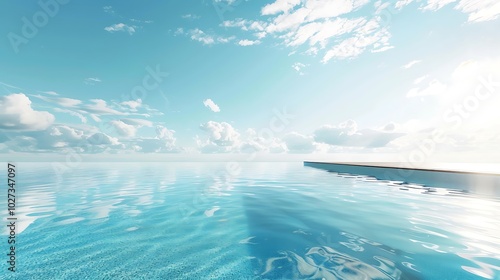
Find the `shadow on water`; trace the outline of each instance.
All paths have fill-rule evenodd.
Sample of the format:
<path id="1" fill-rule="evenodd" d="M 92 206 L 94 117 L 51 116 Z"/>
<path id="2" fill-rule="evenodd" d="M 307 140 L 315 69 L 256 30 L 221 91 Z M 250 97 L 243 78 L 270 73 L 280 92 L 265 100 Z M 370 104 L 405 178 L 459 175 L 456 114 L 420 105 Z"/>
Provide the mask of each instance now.
<path id="1" fill-rule="evenodd" d="M 253 269 L 261 279 L 409 279 L 422 279 L 418 272 L 411 269 L 412 265 L 408 261 L 412 259 L 407 257 L 404 252 L 347 232 L 324 220 L 328 216 L 337 215 L 337 218 L 355 220 L 355 216 L 343 214 L 339 217 L 340 213 L 332 211 L 332 207 L 325 202 L 293 192 L 283 192 L 267 189 L 262 196 L 244 196 L 243 201 L 248 223 L 250 237 L 242 242 L 247 244 L 252 259 Z M 306 209 L 300 205 L 307 205 Z"/>

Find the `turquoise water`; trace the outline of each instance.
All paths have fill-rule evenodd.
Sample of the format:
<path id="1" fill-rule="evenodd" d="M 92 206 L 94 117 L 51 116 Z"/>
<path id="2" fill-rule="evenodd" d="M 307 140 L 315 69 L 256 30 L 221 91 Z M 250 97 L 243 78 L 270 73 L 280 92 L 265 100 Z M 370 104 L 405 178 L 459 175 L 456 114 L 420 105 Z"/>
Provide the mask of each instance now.
<path id="1" fill-rule="evenodd" d="M 416 186 L 402 186 L 359 176 L 346 176 L 304 166 L 300 163 L 245 163 L 229 167 L 223 163 L 130 163 L 82 164 L 57 177 L 51 164 L 19 163 L 17 172 L 18 218 L 22 221 L 17 236 L 17 271 L 14 278 L 7 270 L 6 261 L 1 262 L 0 279 L 500 279 L 500 199 L 480 196 L 444 189 L 429 189 Z M 2 242 L 2 250 L 7 253 L 7 242 Z M 7 218 L 2 210 L 2 221 Z M 6 231 L 1 238 L 6 240 Z"/>

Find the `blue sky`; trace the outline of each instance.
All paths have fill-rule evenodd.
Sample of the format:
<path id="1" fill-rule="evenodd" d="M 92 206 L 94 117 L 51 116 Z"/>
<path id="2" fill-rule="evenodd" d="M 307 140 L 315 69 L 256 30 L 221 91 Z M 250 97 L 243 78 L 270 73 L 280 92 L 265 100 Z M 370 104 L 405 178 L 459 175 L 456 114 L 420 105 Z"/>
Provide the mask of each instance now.
<path id="1" fill-rule="evenodd" d="M 500 146 L 498 108 L 500 101 L 500 38 L 498 34 L 500 3 L 492 0 L 423 0 L 419 1 L 313 0 L 244 1 L 236 0 L 173 1 L 43 1 L 19 4 L 0 3 L 1 33 L 0 50 L 0 153 L 63 154 L 71 153 L 117 155 L 184 154 L 268 154 L 277 157 L 292 154 L 320 155 L 389 153 L 402 155 L 408 160 L 417 160 L 437 154 L 489 155 Z"/>

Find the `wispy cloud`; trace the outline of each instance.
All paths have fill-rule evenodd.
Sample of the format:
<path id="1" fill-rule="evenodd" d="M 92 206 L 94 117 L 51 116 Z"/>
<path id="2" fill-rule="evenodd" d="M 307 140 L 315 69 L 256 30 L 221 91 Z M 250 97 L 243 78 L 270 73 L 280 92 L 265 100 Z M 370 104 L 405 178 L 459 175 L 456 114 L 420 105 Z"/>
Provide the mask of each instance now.
<path id="1" fill-rule="evenodd" d="M 0 85 L 3 85 L 1 86 L 13 89 L 23 90 L 22 88 L 9 84 L 1 82 L 0 81 Z"/>
<path id="2" fill-rule="evenodd" d="M 149 24 L 154 22 L 150 20 L 145 20 L 135 19 L 134 18 L 130 19 L 131 22 L 142 23 Z"/>
<path id="3" fill-rule="evenodd" d="M 185 14 L 181 16 L 183 19 L 187 19 L 191 20 L 200 19 L 201 17 L 197 15 L 193 14 Z"/>
<path id="4" fill-rule="evenodd" d="M 132 110 L 133 111 L 137 111 L 137 107 L 138 108 L 142 106 L 142 100 L 140 99 L 136 99 L 138 100 L 133 100 L 121 102 L 120 105 L 126 106 Z"/>
<path id="5" fill-rule="evenodd" d="M 87 118 L 82 114 L 76 111 L 68 109 L 56 108 L 54 108 L 54 111 L 57 112 L 62 113 L 66 113 L 72 116 L 78 117 L 81 121 L 83 123 L 87 123 Z"/>
<path id="6" fill-rule="evenodd" d="M 215 102 L 210 99 L 207 99 L 203 101 L 203 104 L 208 108 L 214 112 L 220 112 L 220 109 L 218 105 L 214 103 Z"/>
<path id="7" fill-rule="evenodd" d="M 125 118 L 119 120 L 127 124 L 137 126 L 142 126 L 151 127 L 153 126 L 153 122 L 146 120 L 142 119 L 137 119 Z"/>
<path id="8" fill-rule="evenodd" d="M 188 34 L 192 40 L 200 42 L 205 45 L 210 45 L 218 43 L 227 43 L 234 39 L 235 37 L 233 36 L 229 37 L 225 37 L 214 35 L 208 34 L 201 30 L 197 28 L 196 29 L 190 30 L 187 32 L 187 36 Z M 178 29 L 176 33 L 183 34 L 185 33 L 182 29 Z"/>
<path id="9" fill-rule="evenodd" d="M 126 32 L 130 34 L 131 35 L 136 32 L 135 28 L 137 27 L 133 26 L 130 26 L 126 24 L 122 23 L 117 23 L 119 24 L 114 24 L 103 29 L 111 33 L 118 32 Z"/>
<path id="10" fill-rule="evenodd" d="M 33 95 L 33 97 L 35 97 L 44 101 L 52 103 L 55 103 L 63 107 L 74 107 L 82 103 L 82 101 L 81 100 L 63 97 L 50 97 L 41 95 L 37 94 L 39 95 Z"/>
<path id="11" fill-rule="evenodd" d="M 96 77 L 92 77 L 84 79 L 84 83 L 90 85 L 96 85 L 94 84 L 98 83 L 102 82 L 102 80 Z"/>
<path id="12" fill-rule="evenodd" d="M 429 84 L 422 88 L 413 88 L 407 93 L 407 97 L 411 98 L 412 97 L 418 97 L 436 95 L 442 94 L 447 90 L 447 86 L 439 81 L 435 79 L 428 83 Z"/>
<path id="13" fill-rule="evenodd" d="M 454 4 L 454 9 L 462 12 L 468 15 L 468 22 L 480 22 L 489 21 L 497 19 L 500 15 L 500 2 L 493 0 L 427 0 L 423 1 L 405 0 L 400 0 L 395 3 L 394 7 L 397 9 L 401 9 L 406 6 L 414 2 L 420 2 L 420 10 L 427 11 L 436 11 L 441 9 L 446 6 Z"/>
<path id="14" fill-rule="evenodd" d="M 220 25 L 224 27 L 234 27 L 250 32 L 259 39 L 270 37 L 282 40 L 282 44 L 293 49 L 306 48 L 303 54 L 314 55 L 323 52 L 322 62 L 326 63 L 333 59 L 349 59 L 354 58 L 367 51 L 375 53 L 389 50 L 393 48 L 389 42 L 391 35 L 380 17 L 375 14 L 372 18 L 368 18 L 356 16 L 346 17 L 341 16 L 353 13 L 370 2 L 366 0 L 327 1 L 305 0 L 277 0 L 272 3 L 262 6 L 261 15 L 268 18 L 264 21 L 239 18 L 225 21 Z M 242 45 L 251 45 L 250 40 L 241 40 Z M 378 6 L 378 10 L 387 8 L 387 4 Z"/>
<path id="15" fill-rule="evenodd" d="M 43 93 L 49 95 L 55 96 L 59 95 L 57 92 L 53 91 L 40 91 L 38 92 Z"/>
<path id="16" fill-rule="evenodd" d="M 401 67 L 404 69 L 408 69 L 422 62 L 420 61 L 422 60 L 413 60 L 411 61 Z"/>
<path id="17" fill-rule="evenodd" d="M 303 74 L 302 69 L 307 65 L 305 65 L 302 63 L 297 62 L 293 64 L 292 67 L 295 71 L 297 71 L 300 75 L 304 75 L 304 72 Z"/>
<path id="18" fill-rule="evenodd" d="M 112 7 L 113 6 L 104 6 L 103 8 L 104 12 L 111 14 L 114 14 L 112 15 L 116 14 L 116 13 Z"/>

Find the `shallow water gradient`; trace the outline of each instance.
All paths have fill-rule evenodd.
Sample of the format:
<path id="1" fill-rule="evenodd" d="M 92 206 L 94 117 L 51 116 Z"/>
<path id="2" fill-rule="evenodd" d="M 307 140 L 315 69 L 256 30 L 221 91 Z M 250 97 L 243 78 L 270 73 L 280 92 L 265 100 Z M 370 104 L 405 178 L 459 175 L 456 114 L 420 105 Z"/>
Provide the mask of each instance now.
<path id="1" fill-rule="evenodd" d="M 50 163 L 19 163 L 17 171 L 17 216 L 19 220 L 17 240 L 17 273 L 7 273 L 7 263 L 2 259 L 0 279 L 500 279 L 500 198 L 480 196 L 447 189 L 430 189 L 413 185 L 404 186 L 360 176 L 352 176 L 306 167 L 299 163 L 244 163 L 229 167 L 224 163 L 84 163 L 58 176 Z M 6 230 L 2 234 L 2 251 L 7 253 Z M 5 211 L 1 211 L 2 221 L 6 219 Z"/>

